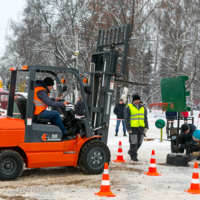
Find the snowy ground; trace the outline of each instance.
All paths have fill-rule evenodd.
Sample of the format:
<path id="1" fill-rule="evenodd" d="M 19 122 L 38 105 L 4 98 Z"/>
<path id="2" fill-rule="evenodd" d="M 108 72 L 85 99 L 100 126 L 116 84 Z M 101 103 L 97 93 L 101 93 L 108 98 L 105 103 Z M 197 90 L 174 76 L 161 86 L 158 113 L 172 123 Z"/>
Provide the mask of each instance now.
<path id="1" fill-rule="evenodd" d="M 189 189 L 192 177 L 194 161 L 190 162 L 190 166 L 185 168 L 183 167 L 173 167 L 165 166 L 166 158 L 167 154 L 170 153 L 170 141 L 165 140 L 161 143 L 159 139 L 160 137 L 160 130 L 155 127 L 155 120 L 159 118 L 165 119 L 164 114 L 157 118 L 154 117 L 154 113 L 149 113 L 149 121 L 150 129 L 147 133 L 147 138 L 158 138 L 153 141 L 144 141 L 139 151 L 138 162 L 132 162 L 127 152 L 129 147 L 128 137 L 123 137 L 122 128 L 120 125 L 120 132 L 118 137 L 114 137 L 116 120 L 111 120 L 110 124 L 108 144 L 111 152 L 111 158 L 112 160 L 116 159 L 119 141 L 122 141 L 124 159 L 128 162 L 118 164 L 111 162 L 109 168 L 111 187 L 111 191 L 117 196 L 112 198 L 118 200 L 135 199 L 140 200 L 167 199 L 180 199 L 185 200 L 200 199 L 200 195 L 194 195 L 184 192 L 184 190 Z M 65 167 L 59 168 L 26 169 L 18 180 L 7 182 L 0 182 L 0 199 L 5 199 L 22 200 L 26 199 L 33 200 L 55 200 L 75 199 L 94 200 L 102 200 L 110 198 L 108 197 L 99 197 L 93 194 L 100 190 L 102 175 L 96 175 L 94 176 L 86 175 L 77 168 Z M 163 176 L 155 177 L 151 177 L 143 174 L 148 171 L 149 163 L 151 156 L 151 152 L 154 148 L 156 154 L 157 170 Z M 195 122 L 199 113 L 195 110 Z M 166 139 L 166 134 L 164 129 L 162 137 Z M 112 114 L 111 119 L 116 118 Z"/>

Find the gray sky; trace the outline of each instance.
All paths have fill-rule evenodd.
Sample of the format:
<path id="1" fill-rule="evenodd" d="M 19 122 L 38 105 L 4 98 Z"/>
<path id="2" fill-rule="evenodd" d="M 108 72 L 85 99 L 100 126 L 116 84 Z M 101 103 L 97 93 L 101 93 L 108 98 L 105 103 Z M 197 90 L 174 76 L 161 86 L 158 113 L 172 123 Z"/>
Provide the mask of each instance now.
<path id="1" fill-rule="evenodd" d="M 0 0 L 0 55 L 1 55 L 4 49 L 5 45 L 5 34 L 11 32 L 6 28 L 8 28 L 7 26 L 9 19 L 13 19 L 15 21 L 19 21 L 20 19 L 21 14 L 26 1 L 24 0 Z"/>

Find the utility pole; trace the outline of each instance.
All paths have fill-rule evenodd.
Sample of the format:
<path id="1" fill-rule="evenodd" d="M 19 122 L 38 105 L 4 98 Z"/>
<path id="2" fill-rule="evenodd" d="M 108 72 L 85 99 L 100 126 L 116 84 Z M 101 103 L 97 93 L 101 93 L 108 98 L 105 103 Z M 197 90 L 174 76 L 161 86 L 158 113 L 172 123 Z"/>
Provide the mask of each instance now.
<path id="1" fill-rule="evenodd" d="M 75 45 L 76 49 L 74 53 L 75 53 L 76 59 L 76 67 L 75 67 L 78 71 L 79 67 L 79 41 L 78 34 L 74 37 L 75 41 Z M 77 79 L 76 81 L 75 86 L 75 102 L 77 100 L 78 96 L 78 92 L 77 87 L 78 87 L 77 83 Z"/>
<path id="2" fill-rule="evenodd" d="M 74 88 L 73 97 L 73 103 L 74 105 L 78 97 L 77 83 L 77 80 L 74 84 Z M 77 68 L 77 63 L 78 62 L 74 63 L 76 62 L 73 62 L 73 68 Z M 75 77 L 76 76 L 73 76 L 73 80 Z M 77 60 L 76 59 L 76 61 L 77 61 Z"/>
<path id="3" fill-rule="evenodd" d="M 76 60 L 76 64 L 74 61 L 73 64 L 73 68 L 77 69 L 78 71 L 79 67 L 79 41 L 78 34 L 74 36 L 66 35 L 65 36 L 65 37 L 69 37 L 70 38 L 74 41 L 75 45 L 75 50 L 71 49 L 65 44 L 64 39 L 62 34 L 62 39 L 65 46 L 68 50 L 69 51 L 74 54 L 71 56 L 74 57 L 75 55 Z M 73 101 L 75 102 L 75 99 L 79 98 L 78 97 L 77 82 L 76 80 L 76 83 L 74 85 L 75 88 L 74 89 Z M 76 76 L 73 76 L 73 80 L 75 77 Z"/>
<path id="4" fill-rule="evenodd" d="M 66 48 L 76 56 L 76 66 L 74 62 L 73 63 L 73 68 L 77 69 L 78 71 L 79 67 L 79 32 L 81 32 L 77 30 L 77 32 L 75 36 L 66 35 L 67 37 L 71 37 L 74 40 L 75 44 L 75 51 L 71 49 L 66 45 L 64 41 L 63 36 L 62 37 L 63 42 Z M 80 26 L 80 21 L 81 13 L 83 9 L 88 1 L 89 0 L 85 0 L 82 7 L 80 8 L 82 9 L 79 9 L 77 17 L 77 25 L 79 29 Z M 77 80 L 75 84 L 75 88 L 74 93 L 76 94 L 72 96 L 75 97 L 74 103 L 77 100 L 78 96 L 78 92 L 77 88 L 78 84 L 77 86 Z M 74 79 L 74 76 L 73 77 Z"/>

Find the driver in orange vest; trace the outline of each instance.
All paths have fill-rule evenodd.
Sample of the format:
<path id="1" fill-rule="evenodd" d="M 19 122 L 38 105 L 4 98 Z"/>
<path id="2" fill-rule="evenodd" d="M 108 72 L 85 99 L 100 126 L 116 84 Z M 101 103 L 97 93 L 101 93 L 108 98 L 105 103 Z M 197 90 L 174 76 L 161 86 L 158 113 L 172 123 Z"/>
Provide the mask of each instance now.
<path id="1" fill-rule="evenodd" d="M 50 111 L 51 110 L 46 110 L 48 106 L 53 107 L 62 107 L 62 106 L 70 103 L 69 101 L 59 102 L 60 99 L 61 101 L 61 97 L 53 98 L 49 98 L 49 94 L 50 92 L 53 88 L 54 82 L 52 78 L 48 77 L 47 77 L 43 80 L 45 81 L 37 80 L 35 83 L 34 98 L 34 102 L 35 106 L 34 115 L 38 116 L 41 118 L 51 119 L 51 124 L 56 125 L 61 129 L 63 135 L 67 133 L 65 126 L 64 126 L 61 118 L 59 112 L 54 110 Z"/>

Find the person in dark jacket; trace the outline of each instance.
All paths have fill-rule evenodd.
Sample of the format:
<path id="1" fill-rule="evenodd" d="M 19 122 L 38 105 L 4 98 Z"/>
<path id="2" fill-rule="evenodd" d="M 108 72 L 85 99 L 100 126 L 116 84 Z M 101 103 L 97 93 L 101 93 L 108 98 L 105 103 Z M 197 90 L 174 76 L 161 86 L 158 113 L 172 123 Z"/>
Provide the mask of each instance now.
<path id="1" fill-rule="evenodd" d="M 193 134 L 196 129 L 196 128 L 197 127 L 192 124 L 183 124 L 181 127 L 181 131 L 182 141 L 180 145 L 179 143 L 179 148 L 182 149 L 186 149 L 186 142 L 193 142 L 195 145 L 197 142 L 193 140 Z"/>
<path id="2" fill-rule="evenodd" d="M 115 136 L 118 136 L 118 133 L 121 120 L 122 121 L 124 136 L 128 136 L 126 134 L 126 129 L 124 119 L 124 109 L 126 106 L 124 103 L 122 98 L 120 98 L 119 101 L 119 103 L 115 105 L 114 112 L 116 116 L 117 114 L 117 123 L 115 132 L 116 132 Z"/>
<path id="3" fill-rule="evenodd" d="M 59 102 L 57 101 L 61 100 L 61 97 L 53 98 L 49 98 L 49 94 L 50 92 L 53 88 L 54 82 L 52 78 L 48 77 L 47 77 L 43 80 L 45 81 L 37 80 L 35 83 L 34 96 L 34 100 L 35 108 L 34 115 L 41 117 L 39 118 L 44 118 L 51 119 L 51 124 L 56 125 L 61 129 L 63 136 L 67 132 L 65 127 L 63 124 L 62 120 L 58 111 L 53 110 L 51 111 L 46 109 L 48 106 L 53 107 L 62 107 L 62 106 L 70 103 L 69 101 Z"/>
<path id="4" fill-rule="evenodd" d="M 168 126 L 169 128 L 170 121 L 171 123 L 171 128 L 175 127 L 173 126 L 174 124 L 174 120 L 176 116 L 177 118 L 177 112 L 166 111 L 165 115 L 166 114 L 167 123 L 166 130 Z"/>
<path id="5" fill-rule="evenodd" d="M 124 110 L 124 116 L 126 128 L 129 134 L 129 138 L 130 148 L 128 152 L 128 153 L 133 161 L 138 161 L 137 154 L 138 156 L 137 152 L 141 145 L 143 141 L 144 135 L 144 131 L 145 133 L 148 131 L 148 127 L 147 112 L 144 108 L 144 107 L 139 104 L 140 102 L 140 96 L 136 94 L 134 94 L 132 99 L 132 103 L 127 105 Z"/>
<path id="6" fill-rule="evenodd" d="M 84 112 L 85 108 L 84 107 L 84 103 L 81 97 L 78 97 L 77 102 L 75 106 L 75 113 L 76 115 L 80 115 L 80 116 L 84 115 Z"/>

